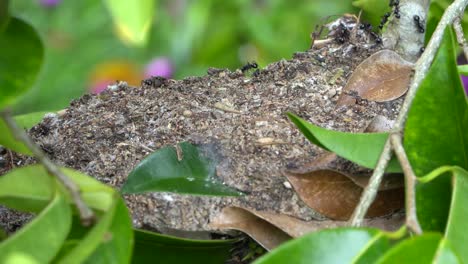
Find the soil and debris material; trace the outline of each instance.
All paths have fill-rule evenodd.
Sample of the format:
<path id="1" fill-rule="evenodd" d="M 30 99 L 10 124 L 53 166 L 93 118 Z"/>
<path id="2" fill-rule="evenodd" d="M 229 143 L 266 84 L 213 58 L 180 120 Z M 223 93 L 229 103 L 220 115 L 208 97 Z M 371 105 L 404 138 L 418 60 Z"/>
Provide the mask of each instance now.
<path id="1" fill-rule="evenodd" d="M 135 227 L 152 229 L 207 230 L 210 219 L 219 213 L 223 207 L 233 205 L 246 207 L 259 211 L 271 211 L 295 216 L 306 220 L 323 218 L 300 200 L 281 173 L 284 168 L 298 167 L 312 160 L 324 151 L 309 143 L 286 117 L 285 112 L 291 112 L 313 123 L 329 129 L 353 132 L 362 132 L 376 115 L 382 115 L 394 121 L 403 99 L 382 103 L 363 101 L 350 107 L 336 108 L 336 102 L 353 69 L 363 60 L 382 47 L 369 37 L 361 42 L 335 41 L 322 47 L 296 53 L 291 60 L 283 60 L 269 65 L 252 75 L 238 70 L 233 72 L 225 69 L 209 69 L 207 76 L 186 78 L 182 80 L 168 80 L 156 77 L 143 81 L 141 87 L 129 87 L 122 82 L 98 95 L 86 95 L 72 102 L 63 114 L 46 118 L 29 133 L 56 163 L 84 172 L 109 185 L 120 188 L 133 168 L 148 155 L 159 148 L 185 141 L 214 147 L 221 155 L 216 174 L 225 184 L 249 194 L 240 198 L 224 197 L 205 197 L 164 193 L 156 193 L 124 196 L 133 216 Z"/>

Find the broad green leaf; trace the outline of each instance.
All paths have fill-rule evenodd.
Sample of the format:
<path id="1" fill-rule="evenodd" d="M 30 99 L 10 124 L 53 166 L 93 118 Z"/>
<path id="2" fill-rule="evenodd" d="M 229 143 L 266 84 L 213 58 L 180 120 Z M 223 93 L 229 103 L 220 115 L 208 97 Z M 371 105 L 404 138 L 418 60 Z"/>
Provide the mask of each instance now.
<path id="1" fill-rule="evenodd" d="M 9 0 L 4 0 L 0 1 L 0 34 L 1 34 L 3 30 L 4 30 L 8 23 L 10 18 L 8 11 Z"/>
<path id="2" fill-rule="evenodd" d="M 17 168 L 0 177 L 0 204 L 17 210 L 33 212 L 38 212 L 44 208 L 49 203 L 53 196 L 55 185 L 52 177 L 48 175 L 44 168 L 39 165 L 33 165 L 31 166 Z"/>
<path id="3" fill-rule="evenodd" d="M 304 120 L 291 113 L 287 113 L 289 119 L 293 122 L 309 141 L 329 151 L 334 152 L 338 155 L 354 162 L 362 166 L 369 168 L 375 168 L 376 165 L 386 141 L 388 137 L 388 133 L 350 133 L 331 130 L 319 127 Z M 401 172 L 401 169 L 396 159 L 392 159 L 387 170 L 389 172 Z"/>
<path id="4" fill-rule="evenodd" d="M 164 192 L 171 192 L 188 194 L 203 195 L 238 196 L 243 194 L 222 184 L 216 177 L 216 155 L 200 147 L 195 146 L 187 142 L 183 142 L 178 145 L 178 151 L 173 147 L 165 147 L 155 152 L 147 157 L 140 163 L 135 168 L 129 175 L 127 180 L 122 188 L 122 193 Z"/>
<path id="5" fill-rule="evenodd" d="M 131 259 L 134 242 L 134 234 L 132 228 L 132 221 L 127 208 L 122 198 L 118 197 L 115 212 L 109 228 L 104 236 L 101 244 L 85 262 L 90 264 L 99 263 L 129 263 Z"/>
<path id="6" fill-rule="evenodd" d="M 82 263 L 86 261 L 94 263 L 110 263 L 117 258 L 122 257 L 119 261 L 128 262 L 133 243 L 133 239 L 131 231 L 130 219 L 127 211 L 121 198 L 115 193 L 112 205 L 98 221 L 98 223 L 93 226 L 73 249 L 68 251 L 55 261 L 57 263 Z M 102 255 L 95 250 L 102 250 Z M 121 251 L 119 252 L 111 252 L 113 251 Z"/>
<path id="7" fill-rule="evenodd" d="M 49 263 L 59 251 L 71 227 L 71 209 L 65 198 L 57 191 L 53 199 L 47 207 L 29 223 L 13 235 L 6 240 L 0 243 L 0 263 Z"/>
<path id="8" fill-rule="evenodd" d="M 462 263 L 454 251 L 452 246 L 450 244 L 447 239 L 442 239 L 436 252 L 436 254 L 432 263 L 439 264 L 460 264 Z"/>
<path id="9" fill-rule="evenodd" d="M 25 211 L 38 212 L 49 202 L 53 194 L 53 179 L 41 165 L 32 165 L 30 166 L 15 169 L 0 178 L 0 203 L 12 208 Z M 106 211 L 111 206 L 113 197 L 114 190 L 110 187 L 86 175 L 74 170 L 63 168 L 64 173 L 68 176 L 79 186 L 83 200 L 92 208 L 102 211 Z M 67 196 L 67 200 L 71 203 L 71 198 Z"/>
<path id="10" fill-rule="evenodd" d="M 468 207 L 466 206 L 468 203 L 468 172 L 465 170 L 457 166 L 443 166 L 433 171 L 419 180 L 424 183 L 422 185 L 429 183 L 435 179 L 449 172 L 452 174 L 452 195 L 446 229 L 445 230 L 445 237 L 453 249 L 463 262 L 468 262 L 468 252 L 465 247 L 468 243 L 468 233 L 465 232 L 468 225 L 466 219 L 468 219 Z"/>
<path id="11" fill-rule="evenodd" d="M 395 263 L 403 264 L 408 263 L 408 264 L 419 263 L 432 263 L 435 254 L 440 241 L 441 241 L 442 237 L 439 233 L 426 233 L 425 234 L 407 239 L 401 242 L 386 252 L 376 263 L 380 264 Z"/>
<path id="12" fill-rule="evenodd" d="M 30 25 L 19 19 L 12 17 L 4 31 L 0 35 L 0 109 L 12 104 L 17 100 L 19 96 L 29 90 L 34 82 L 42 64 L 44 49 L 41 41 L 37 33 Z"/>
<path id="13" fill-rule="evenodd" d="M 153 19 L 153 15 L 157 12 L 154 3 L 157 0 L 142 0 L 136 1 L 114 0 L 106 0 L 105 3 L 113 18 L 120 38 L 124 41 L 136 45 L 142 45 L 146 44 Z"/>
<path id="14" fill-rule="evenodd" d="M 380 239 L 386 240 L 382 232 L 375 229 L 337 228 L 312 233 L 285 243 L 259 259 L 256 264 L 269 263 L 267 264 L 280 263 L 353 263 L 353 261 L 361 263 L 373 263 L 375 259 L 388 249 L 388 243 Z M 373 252 L 370 255 L 365 253 L 369 250 Z"/>
<path id="15" fill-rule="evenodd" d="M 459 74 L 463 74 L 462 75 L 468 76 L 468 64 L 464 64 L 466 65 L 461 65 L 457 66 L 457 67 Z"/>
<path id="16" fill-rule="evenodd" d="M 441 166 L 452 165 L 468 168 L 468 119 L 468 107 L 463 88 L 458 73 L 455 58 L 455 48 L 452 41 L 450 29 L 444 33 L 444 38 L 426 78 L 420 86 L 409 112 L 404 135 L 404 145 L 415 174 L 420 177 Z M 433 230 L 443 232 L 448 213 L 448 206 L 450 202 L 450 179 L 446 177 L 441 177 L 427 184 L 418 184 L 417 189 L 417 208 L 419 221 L 424 230 Z"/>
<path id="17" fill-rule="evenodd" d="M 195 240 L 173 237 L 146 231 L 142 230 L 135 230 L 135 244 L 134 253 L 132 259 L 132 263 L 149 263 L 154 262 L 171 264 L 174 263 L 201 263 L 212 264 L 225 263 L 230 256 L 230 251 L 237 240 Z"/>

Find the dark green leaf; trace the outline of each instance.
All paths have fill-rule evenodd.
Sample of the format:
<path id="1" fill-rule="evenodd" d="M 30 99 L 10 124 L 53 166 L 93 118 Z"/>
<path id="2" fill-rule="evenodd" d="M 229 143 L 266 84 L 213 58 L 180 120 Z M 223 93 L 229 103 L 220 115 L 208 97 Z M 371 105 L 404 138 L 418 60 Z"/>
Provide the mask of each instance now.
<path id="1" fill-rule="evenodd" d="M 450 244 L 447 239 L 442 239 L 437 250 L 435 257 L 432 263 L 439 264 L 460 264 L 462 263 L 458 257 L 455 253 L 452 246 Z"/>
<path id="2" fill-rule="evenodd" d="M 371 263 L 388 248 L 388 243 L 380 239 L 386 240 L 383 233 L 375 229 L 337 228 L 312 233 L 286 243 L 259 259 L 256 264 L 270 263 L 268 264 L 279 263 L 351 263 L 354 261 L 359 261 L 359 263 Z M 366 251 L 372 251 L 367 254 Z"/>
<path id="3" fill-rule="evenodd" d="M 289 118 L 299 129 L 305 136 L 311 142 L 342 157 L 352 161 L 362 166 L 369 168 L 374 168 L 376 164 L 388 137 L 388 133 L 351 133 L 329 130 L 312 124 L 302 119 L 291 113 L 287 113 Z M 392 159 L 387 170 L 389 172 L 401 172 L 401 169 L 396 159 Z"/>
<path id="4" fill-rule="evenodd" d="M 416 175 L 420 177 L 439 167 L 447 165 L 455 165 L 464 168 L 468 168 L 468 122 L 468 106 L 458 73 L 455 58 L 455 51 L 449 29 L 444 35 L 443 41 L 425 80 L 421 84 L 409 112 L 405 128 L 404 145 L 409 159 Z M 441 178 L 427 184 L 417 186 L 417 206 L 418 216 L 423 230 L 433 230 L 443 232 L 448 213 L 448 206 L 450 202 L 450 180 Z"/>
<path id="5" fill-rule="evenodd" d="M 106 0 L 105 2 L 113 18 L 117 28 L 120 38 L 129 43 L 137 45 L 143 45 L 147 42 L 149 30 L 153 21 L 153 16 L 157 11 L 154 4 L 155 0 L 141 0 L 133 2 L 130 2 L 122 0 Z"/>
<path id="6" fill-rule="evenodd" d="M 56 261 L 56 263 L 81 263 L 88 261 L 96 263 L 115 263 L 110 260 L 115 260 L 115 258 L 122 257 L 119 261 L 128 262 L 133 242 L 129 217 L 126 209 L 121 198 L 115 193 L 113 199 L 114 203 L 112 205 L 99 220 L 97 224 L 94 225 L 92 229 L 88 231 L 78 244 L 74 248 L 63 254 Z M 99 253 L 97 250 L 103 250 Z M 114 251 L 122 251 L 120 252 L 112 252 Z"/>
<path id="7" fill-rule="evenodd" d="M 202 147 L 195 146 L 187 142 L 183 142 L 178 145 L 178 152 L 175 147 L 165 147 L 148 156 L 139 164 L 135 168 L 130 174 L 126 182 L 122 188 L 122 193 L 127 193 L 160 192 L 170 192 L 201 195 L 237 196 L 242 194 L 220 183 L 216 176 L 216 159 L 215 155 L 209 151 L 205 151 Z"/>
<path id="8" fill-rule="evenodd" d="M 165 263 L 169 264 L 176 263 L 200 263 L 213 264 L 224 263 L 230 255 L 230 250 L 236 240 L 208 240 L 210 241 L 185 239 L 168 236 L 141 230 L 135 230 L 135 245 L 132 263 L 148 263 L 157 261 L 159 263 Z"/>
<path id="9" fill-rule="evenodd" d="M 37 33 L 30 25 L 19 19 L 12 17 L 9 22 L 5 30 L 0 36 L 0 109 L 12 104 L 17 100 L 19 96 L 29 90 L 34 82 L 42 64 L 43 56 L 43 45 Z"/>
<path id="10" fill-rule="evenodd" d="M 8 11 L 9 0 L 4 0 L 0 1 L 0 34 L 4 30 L 8 23 L 10 18 Z"/>
<path id="11" fill-rule="evenodd" d="M 52 178 L 41 165 L 33 165 L 15 169 L 0 178 L 0 203 L 18 210 L 37 212 L 41 210 L 50 200 L 53 194 L 53 183 Z M 92 178 L 74 170 L 64 168 L 63 170 L 67 176 L 71 178 L 79 187 L 84 201 L 92 208 L 102 211 L 106 211 L 112 204 L 112 198 L 115 191 L 110 187 Z M 67 197 L 70 202 L 71 198 Z"/>
<path id="12" fill-rule="evenodd" d="M 432 263 L 435 254 L 440 241 L 441 241 L 442 237 L 439 233 L 427 233 L 420 236 L 416 236 L 403 241 L 398 244 L 389 250 L 379 259 L 377 263 L 381 264 L 392 263 L 410 264 L 415 263 Z"/>
<path id="13" fill-rule="evenodd" d="M 71 208 L 65 199 L 58 191 L 48 206 L 34 219 L 20 230 L 6 240 L 0 243 L 0 263 L 49 263 L 54 257 L 60 249 L 70 229 L 71 223 Z"/>
<path id="14" fill-rule="evenodd" d="M 453 188 L 449 214 L 445 231 L 445 237 L 453 249 L 464 263 L 468 260 L 468 252 L 466 249 L 466 244 L 468 244 L 468 233 L 466 232 L 468 215 L 468 207 L 466 206 L 468 203 L 468 172 L 465 170 L 457 166 L 444 166 L 437 169 L 420 179 L 423 185 L 431 182 L 435 179 L 448 176 L 447 171 L 452 174 L 452 181 Z"/>
<path id="15" fill-rule="evenodd" d="M 5 231 L 1 228 L 0 229 L 0 242 L 7 238 L 7 235 Z"/>

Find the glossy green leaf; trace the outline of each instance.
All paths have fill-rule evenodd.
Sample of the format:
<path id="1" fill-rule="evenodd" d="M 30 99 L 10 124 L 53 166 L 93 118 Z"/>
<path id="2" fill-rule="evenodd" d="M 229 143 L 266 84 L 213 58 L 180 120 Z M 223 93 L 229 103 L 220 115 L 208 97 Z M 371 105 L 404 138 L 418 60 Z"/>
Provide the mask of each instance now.
<path id="1" fill-rule="evenodd" d="M 458 74 L 455 57 L 455 48 L 451 37 L 451 33 L 448 29 L 444 35 L 443 41 L 438 51 L 426 78 L 420 86 L 409 112 L 404 135 L 404 146 L 415 173 L 419 178 L 439 167 L 447 165 L 455 165 L 464 168 L 468 168 L 468 121 L 468 107 L 463 88 Z M 451 184 L 448 177 L 441 177 L 426 184 L 418 184 L 416 193 L 418 217 L 423 230 L 431 230 L 443 232 L 449 209 Z"/>
<path id="2" fill-rule="evenodd" d="M 29 90 L 34 82 L 42 64 L 44 49 L 40 39 L 34 28 L 20 19 L 12 17 L 4 31 L 0 35 L 0 109 L 12 104 L 17 100 L 19 96 Z"/>
<path id="3" fill-rule="evenodd" d="M 0 263 L 49 263 L 54 257 L 60 249 L 71 227 L 71 208 L 65 199 L 58 191 L 48 206 L 30 222 L 12 236 L 0 244 Z"/>
<path id="4" fill-rule="evenodd" d="M 354 261 L 360 263 L 371 263 L 389 248 L 387 239 L 382 232 L 376 229 L 338 228 L 311 233 L 286 243 L 275 249 L 255 262 L 257 264 L 269 263 L 267 264 L 280 263 L 351 263 Z M 372 251 L 371 254 L 366 254 L 366 251 Z"/>
<path id="5" fill-rule="evenodd" d="M 23 167 L 15 169 L 0 178 L 0 203 L 12 208 L 25 211 L 38 212 L 49 202 L 53 194 L 53 179 L 45 170 L 41 165 L 30 165 L 32 166 Z M 74 170 L 64 168 L 63 170 L 79 187 L 84 201 L 92 208 L 102 211 L 106 211 L 111 206 L 113 197 L 114 190 L 110 187 L 86 175 Z M 66 198 L 71 202 L 71 197 Z"/>
<path id="6" fill-rule="evenodd" d="M 431 263 L 434 257 L 440 241 L 441 241 L 442 237 L 439 233 L 427 233 L 420 236 L 416 236 L 405 240 L 401 242 L 386 252 L 376 263 L 381 264 L 399 263 L 403 264 L 424 263 Z"/>
<path id="7" fill-rule="evenodd" d="M 114 202 L 110 208 L 86 234 L 76 246 L 64 254 L 58 259 L 56 259 L 55 263 L 128 263 L 130 258 L 133 242 L 133 236 L 131 228 L 131 221 L 128 212 L 122 199 L 115 192 Z"/>
<path id="8" fill-rule="evenodd" d="M 468 233 L 465 232 L 468 225 L 467 218 L 468 220 L 468 207 L 466 206 L 468 203 L 468 172 L 465 170 L 457 166 L 444 166 L 437 169 L 420 179 L 423 185 L 436 179 L 449 172 L 452 174 L 452 184 L 453 188 L 452 195 L 446 229 L 445 230 L 445 237 L 453 249 L 463 262 L 468 262 L 468 252 L 465 247 L 468 243 Z"/>
<path id="9" fill-rule="evenodd" d="M 468 64 L 464 64 L 466 65 L 461 65 L 457 66 L 457 67 L 459 74 L 463 74 L 462 75 L 468 76 Z"/>
<path id="10" fill-rule="evenodd" d="M 142 0 L 136 1 L 114 0 L 106 0 L 105 3 L 113 18 L 119 35 L 122 40 L 131 44 L 138 45 L 142 45 L 146 44 L 153 19 L 153 15 L 157 12 L 154 4 L 155 0 Z"/>
<path id="11" fill-rule="evenodd" d="M 304 120 L 291 113 L 287 113 L 289 119 L 293 122 L 309 141 L 329 151 L 334 152 L 338 155 L 354 162 L 362 166 L 369 168 L 374 168 L 376 165 L 386 141 L 388 137 L 388 133 L 350 133 L 331 130 L 319 127 Z M 401 172 L 401 169 L 396 159 L 392 159 L 387 170 L 389 172 Z"/>
<path id="12" fill-rule="evenodd" d="M 237 240 L 195 240 L 179 238 L 155 233 L 142 230 L 135 230 L 135 244 L 134 253 L 132 259 L 132 263 L 149 263 L 153 262 L 157 259 L 157 263 L 165 263 L 169 264 L 176 263 L 202 263 L 211 264 L 225 263 L 230 256 L 230 251 Z"/>
<path id="13" fill-rule="evenodd" d="M 122 193 L 164 192 L 170 192 L 201 195 L 237 196 L 241 195 L 241 193 L 222 184 L 216 177 L 216 157 L 214 153 L 201 147 L 195 146 L 187 142 L 179 143 L 179 154 L 175 147 L 165 147 L 155 152 L 147 157 L 140 163 L 135 168 L 129 175 L 127 180 L 122 188 Z"/>
<path id="14" fill-rule="evenodd" d="M 432 263 L 437 264 L 460 264 L 462 263 L 459 258 L 454 251 L 452 247 L 447 239 L 442 239 L 436 252 L 436 254 Z"/>
<path id="15" fill-rule="evenodd" d="M 42 166 L 38 165 L 17 168 L 0 177 L 0 204 L 18 210 L 32 212 L 39 212 L 49 203 L 53 196 L 55 185 L 52 177 L 48 175 Z"/>

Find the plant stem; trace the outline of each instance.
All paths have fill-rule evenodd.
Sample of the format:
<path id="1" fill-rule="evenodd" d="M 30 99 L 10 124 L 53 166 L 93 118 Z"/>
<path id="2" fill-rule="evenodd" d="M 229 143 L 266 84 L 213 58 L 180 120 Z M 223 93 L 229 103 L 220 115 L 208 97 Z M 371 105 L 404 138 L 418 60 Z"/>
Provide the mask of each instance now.
<path id="1" fill-rule="evenodd" d="M 421 234 L 422 230 L 420 226 L 417 218 L 415 197 L 416 193 L 415 191 L 417 179 L 411 166 L 403 146 L 400 133 L 391 133 L 390 138 L 393 149 L 400 163 L 405 176 L 405 185 L 406 219 L 406 224 L 410 230 L 417 234 Z"/>
<path id="2" fill-rule="evenodd" d="M 69 192 L 79 212 L 81 220 L 83 225 L 87 226 L 91 224 L 94 220 L 94 214 L 90 208 L 85 204 L 80 195 L 80 191 L 78 186 L 65 175 L 46 155 L 33 141 L 29 136 L 23 129 L 19 127 L 13 118 L 9 109 L 7 109 L 0 112 L 0 115 L 4 120 L 10 131 L 14 134 L 16 139 L 24 143 L 32 153 L 35 158 L 44 166 L 47 172 L 51 175 L 55 176 L 65 187 Z"/>
<path id="3" fill-rule="evenodd" d="M 464 55 L 466 60 L 468 60 L 468 45 L 464 36 L 463 27 L 462 29 L 461 21 L 460 17 L 456 17 L 454 21 L 453 25 L 456 35 L 457 41 L 462 49 L 463 49 Z"/>
<path id="4" fill-rule="evenodd" d="M 423 80 L 426 76 L 442 40 L 445 29 L 448 25 L 452 24 L 456 17 L 463 14 L 465 8 L 468 3 L 468 0 L 455 0 L 445 11 L 430 40 L 424 52 L 416 63 L 414 69 L 415 73 L 413 77 L 404 102 L 401 108 L 392 132 L 401 132 L 407 117 L 408 112 L 416 94 L 418 88 Z M 390 136 L 386 142 L 376 167 L 369 181 L 368 185 L 365 189 L 361 197 L 359 204 L 356 208 L 350 220 L 350 224 L 353 226 L 361 226 L 364 217 L 369 207 L 374 200 L 380 184 L 382 180 L 385 169 L 391 156 L 391 150 Z"/>

